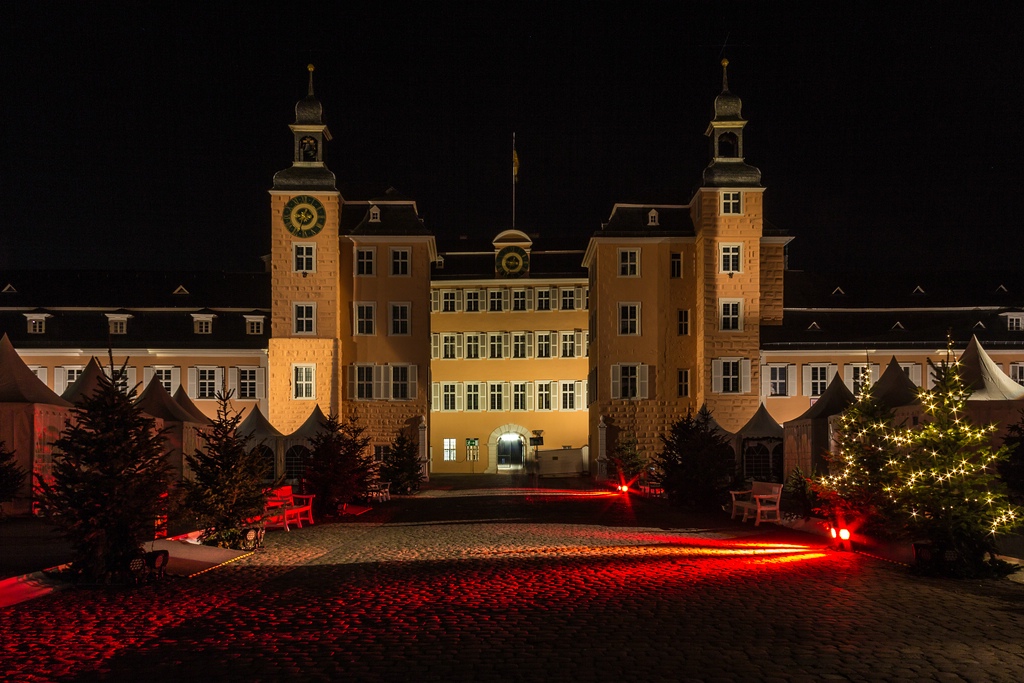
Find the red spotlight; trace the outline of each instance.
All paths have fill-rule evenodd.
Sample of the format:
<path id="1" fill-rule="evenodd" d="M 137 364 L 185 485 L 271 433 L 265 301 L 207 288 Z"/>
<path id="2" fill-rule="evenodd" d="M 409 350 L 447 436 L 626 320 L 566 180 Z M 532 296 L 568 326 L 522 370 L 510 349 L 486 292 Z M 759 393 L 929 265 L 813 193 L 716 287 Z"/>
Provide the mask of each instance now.
<path id="1" fill-rule="evenodd" d="M 837 531 L 834 527 L 830 527 L 829 531 L 832 538 L 835 539 L 837 538 Z"/>
<path id="2" fill-rule="evenodd" d="M 839 530 L 839 538 L 844 541 L 850 540 L 850 531 L 844 528 Z M 833 532 L 834 534 L 834 529 Z"/>
<path id="3" fill-rule="evenodd" d="M 621 484 L 617 486 L 618 491 L 622 493 L 626 493 L 630 490 L 629 489 L 628 485 L 624 484 Z"/>

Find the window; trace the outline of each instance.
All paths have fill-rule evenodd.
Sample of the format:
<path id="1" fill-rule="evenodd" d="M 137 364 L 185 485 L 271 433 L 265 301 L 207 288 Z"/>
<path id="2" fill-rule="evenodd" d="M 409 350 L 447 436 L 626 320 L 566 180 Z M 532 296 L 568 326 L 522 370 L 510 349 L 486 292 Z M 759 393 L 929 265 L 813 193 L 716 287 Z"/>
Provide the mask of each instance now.
<path id="1" fill-rule="evenodd" d="M 826 390 L 829 379 L 829 375 L 830 365 L 811 365 L 804 368 L 808 371 L 809 379 L 809 396 L 814 397 L 821 396 Z"/>
<path id="2" fill-rule="evenodd" d="M 1024 315 L 1007 315 L 1007 327 L 1008 331 L 1019 332 L 1024 331 Z"/>
<path id="3" fill-rule="evenodd" d="M 1014 381 L 1021 385 L 1024 385 L 1024 363 L 1018 362 L 1010 363 L 1009 370 L 1010 370 L 1009 375 Z"/>
<path id="4" fill-rule="evenodd" d="M 613 392 L 613 397 L 624 399 L 633 399 L 638 398 L 638 393 L 639 365 L 622 365 L 617 366 L 619 375 L 619 393 Z"/>
<path id="5" fill-rule="evenodd" d="M 409 334 L 410 326 L 410 310 L 411 304 L 405 303 L 394 303 L 390 305 L 391 311 L 391 334 L 400 336 Z"/>
<path id="6" fill-rule="evenodd" d="M 373 458 L 374 462 L 383 462 L 385 455 L 389 449 L 389 447 L 384 445 L 374 445 Z"/>
<path id="7" fill-rule="evenodd" d="M 480 383 L 468 383 L 465 385 L 466 401 L 466 411 L 480 411 Z"/>
<path id="8" fill-rule="evenodd" d="M 194 334 L 212 334 L 212 320 L 216 316 L 204 314 L 192 314 L 194 325 Z"/>
<path id="9" fill-rule="evenodd" d="M 453 290 L 442 290 L 441 295 L 441 312 L 456 312 L 456 292 Z"/>
<path id="10" fill-rule="evenodd" d="M 499 411 L 503 410 L 503 385 L 500 383 L 491 383 L 488 388 L 489 402 L 490 402 L 489 409 L 492 411 Z"/>
<path id="11" fill-rule="evenodd" d="M 264 316 L 245 316 L 246 332 L 249 335 L 259 335 L 263 334 Z"/>
<path id="12" fill-rule="evenodd" d="M 512 357 L 516 359 L 524 359 L 528 357 L 527 352 L 527 334 L 523 333 L 517 333 L 512 335 Z"/>
<path id="13" fill-rule="evenodd" d="M 293 257 L 294 272 L 304 273 L 315 272 L 315 244 L 307 243 L 293 245 Z"/>
<path id="14" fill-rule="evenodd" d="M 456 411 L 456 402 L 457 386 L 453 383 L 443 383 L 441 388 L 442 400 L 442 411 Z"/>
<path id="15" fill-rule="evenodd" d="M 443 457 L 444 461 L 455 461 L 457 456 L 456 449 L 456 438 L 444 438 L 443 443 Z"/>
<path id="16" fill-rule="evenodd" d="M 537 346 L 536 358 L 551 358 L 551 333 L 545 332 L 541 332 L 536 334 Z"/>
<path id="17" fill-rule="evenodd" d="M 741 300 L 720 300 L 721 311 L 720 324 L 720 330 L 727 331 L 742 331 Z"/>
<path id="18" fill-rule="evenodd" d="M 550 289 L 538 289 L 535 291 L 536 301 L 536 311 L 547 311 L 551 310 L 551 293 Z"/>
<path id="19" fill-rule="evenodd" d="M 372 400 L 374 397 L 373 389 L 374 381 L 374 365 L 357 365 L 355 368 L 355 398 L 361 400 Z"/>
<path id="20" fill-rule="evenodd" d="M 726 215 L 736 215 L 741 214 L 741 192 L 736 191 L 732 192 L 727 191 L 722 193 L 721 198 L 721 214 Z"/>
<path id="21" fill-rule="evenodd" d="M 375 261 L 375 248 L 360 248 L 356 250 L 356 275 L 361 276 L 372 276 L 376 273 L 374 267 Z"/>
<path id="22" fill-rule="evenodd" d="M 503 349 L 503 334 L 499 333 L 489 334 L 489 358 L 496 359 L 504 358 Z"/>
<path id="23" fill-rule="evenodd" d="M 466 438 L 466 457 L 467 461 L 479 461 L 479 438 Z"/>
<path id="24" fill-rule="evenodd" d="M 870 370 L 867 366 L 856 365 L 851 367 L 852 385 L 852 390 L 855 395 L 859 395 L 864 390 L 865 386 L 870 384 Z"/>
<path id="25" fill-rule="evenodd" d="M 238 368 L 238 375 L 237 398 L 242 399 L 257 399 L 257 368 Z M 170 383 L 169 378 L 169 371 L 167 371 L 168 375 L 168 384 Z M 160 382 L 163 383 L 162 377 Z"/>
<path id="26" fill-rule="evenodd" d="M 741 378 L 740 369 L 740 360 L 724 360 L 720 362 L 722 367 L 721 378 L 722 383 L 721 388 L 721 393 L 740 393 L 740 382 Z"/>
<path id="27" fill-rule="evenodd" d="M 689 334 L 689 310 L 677 310 L 677 334 L 680 336 L 685 336 Z"/>
<path id="28" fill-rule="evenodd" d="M 734 273 L 741 272 L 741 245 L 735 244 L 724 244 L 720 246 L 720 258 L 721 268 L 720 272 L 725 273 Z"/>
<path id="29" fill-rule="evenodd" d="M 465 293 L 465 311 L 470 312 L 480 312 L 480 290 L 467 290 Z"/>
<path id="30" fill-rule="evenodd" d="M 109 333 L 112 335 L 123 335 L 127 333 L 127 320 L 132 316 L 125 314 L 105 314 L 108 319 L 109 327 Z"/>
<path id="31" fill-rule="evenodd" d="M 375 303 L 355 303 L 356 315 L 356 335 L 375 335 Z"/>
<path id="32" fill-rule="evenodd" d="M 390 365 L 391 379 L 391 388 L 390 395 L 393 400 L 407 400 L 413 397 L 416 393 L 411 389 L 410 366 L 406 365 Z"/>
<path id="33" fill-rule="evenodd" d="M 537 383 L 537 409 L 547 411 L 551 410 L 551 383 L 547 382 Z"/>
<path id="34" fill-rule="evenodd" d="M 619 277 L 639 277 L 639 255 L 640 253 L 638 249 L 619 249 Z"/>
<path id="35" fill-rule="evenodd" d="M 512 410 L 517 411 L 524 411 L 528 410 L 527 399 L 527 383 L 523 382 L 517 382 L 512 384 Z"/>
<path id="36" fill-rule="evenodd" d="M 659 226 L 659 216 L 657 210 L 651 209 L 648 214 L 648 226 Z"/>
<path id="37" fill-rule="evenodd" d="M 571 288 L 563 288 L 560 293 L 560 306 L 562 310 L 575 310 L 576 306 L 575 303 L 576 299 L 575 294 L 575 290 Z"/>
<path id="38" fill-rule="evenodd" d="M 155 368 L 153 372 L 153 377 L 155 377 L 169 394 L 173 392 L 173 379 L 172 368 Z M 239 393 L 239 398 L 246 398 L 241 395 L 241 389 Z"/>
<path id="39" fill-rule="evenodd" d="M 576 357 L 576 343 L 575 345 L 576 336 L 575 332 L 563 332 L 561 335 L 561 357 L 566 358 L 571 358 Z"/>
<path id="40" fill-rule="evenodd" d="M 689 397 L 689 369 L 677 369 L 677 397 Z"/>
<path id="41" fill-rule="evenodd" d="M 442 359 L 455 359 L 456 357 L 457 336 L 454 334 L 449 335 L 442 335 Z"/>
<path id="42" fill-rule="evenodd" d="M 381 219 L 380 210 L 377 206 L 371 206 L 369 212 L 369 222 L 380 222 Z"/>
<path id="43" fill-rule="evenodd" d="M 775 397 L 784 397 L 789 395 L 789 387 L 788 383 L 789 367 L 785 365 L 773 365 L 768 367 L 768 372 L 769 376 L 768 380 L 769 384 L 768 396 Z"/>
<path id="44" fill-rule="evenodd" d="M 512 293 L 512 311 L 527 311 L 527 294 L 526 290 L 514 290 Z"/>
<path id="45" fill-rule="evenodd" d="M 639 313 L 640 303 L 619 303 L 619 335 L 639 335 Z"/>
<path id="46" fill-rule="evenodd" d="M 293 368 L 293 399 L 315 399 L 315 365 L 295 365 Z"/>
<path id="47" fill-rule="evenodd" d="M 504 310 L 503 302 L 504 298 L 504 290 L 489 290 L 489 306 L 488 310 L 491 312 L 500 312 Z"/>
<path id="48" fill-rule="evenodd" d="M 294 334 L 311 334 L 315 333 L 315 304 L 307 303 L 294 304 Z"/>
<path id="49" fill-rule="evenodd" d="M 670 258 L 670 277 L 677 279 L 682 277 L 682 253 L 671 253 Z"/>
<path id="50" fill-rule="evenodd" d="M 197 371 L 196 398 L 201 399 L 215 399 L 217 391 L 217 373 L 216 368 L 198 368 Z"/>
<path id="51" fill-rule="evenodd" d="M 465 359 L 480 359 L 480 341 L 481 335 L 479 334 L 472 333 L 465 336 Z"/>
<path id="52" fill-rule="evenodd" d="M 567 411 L 576 410 L 576 399 L 575 382 L 570 381 L 561 383 L 561 409 Z"/>
<path id="53" fill-rule="evenodd" d="M 49 314 L 25 314 L 27 319 L 27 332 L 30 334 L 41 334 L 45 333 L 45 321 Z"/>
<path id="54" fill-rule="evenodd" d="M 406 248 L 393 248 L 391 251 L 391 276 L 408 276 L 410 273 L 410 251 Z"/>
<path id="55" fill-rule="evenodd" d="M 70 386 L 72 384 L 82 375 L 84 368 L 79 367 L 77 368 L 65 368 L 66 386 Z"/>

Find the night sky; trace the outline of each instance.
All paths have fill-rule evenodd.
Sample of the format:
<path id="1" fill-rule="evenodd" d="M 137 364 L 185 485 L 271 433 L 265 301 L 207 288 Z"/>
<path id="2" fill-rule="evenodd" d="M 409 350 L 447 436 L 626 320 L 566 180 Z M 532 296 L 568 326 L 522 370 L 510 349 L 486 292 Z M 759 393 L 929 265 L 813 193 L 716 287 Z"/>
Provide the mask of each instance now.
<path id="1" fill-rule="evenodd" d="M 577 236 L 581 250 L 617 201 L 687 202 L 709 158 L 704 130 L 721 83 L 720 59 L 728 57 L 730 89 L 744 100 L 746 159 L 764 174 L 766 220 L 796 236 L 790 248 L 792 268 L 1020 267 L 1024 93 L 1021 3 L 907 4 L 881 10 L 872 3 L 673 3 L 491 3 L 283 3 L 125 3 L 7 2 L 0 5 L 3 105 L 0 109 L 0 191 L 5 209 L 0 230 L 0 268 L 258 269 L 269 248 L 269 189 L 274 172 L 290 165 L 295 101 L 306 93 L 306 63 L 316 64 L 315 85 L 334 139 L 327 149 L 327 164 L 340 181 L 378 182 L 416 200 L 427 225 L 443 239 L 462 234 L 490 237 L 511 224 L 511 137 L 515 132 L 520 163 L 516 227 L 531 233 Z"/>

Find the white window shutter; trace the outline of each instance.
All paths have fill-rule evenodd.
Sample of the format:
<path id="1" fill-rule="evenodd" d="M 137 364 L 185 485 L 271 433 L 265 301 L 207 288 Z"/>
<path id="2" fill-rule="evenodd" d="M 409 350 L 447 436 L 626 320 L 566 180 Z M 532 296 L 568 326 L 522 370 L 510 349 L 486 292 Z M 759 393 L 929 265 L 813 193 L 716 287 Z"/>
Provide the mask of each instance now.
<path id="1" fill-rule="evenodd" d="M 804 364 L 802 367 L 802 394 L 805 396 L 812 396 L 811 375 L 812 369 L 810 365 Z"/>
<path id="2" fill-rule="evenodd" d="M 510 334 L 507 332 L 502 332 L 502 358 L 511 358 L 510 349 Z"/>
<path id="3" fill-rule="evenodd" d="M 621 383 L 621 367 L 619 364 L 611 365 L 611 399 L 617 399 L 621 398 L 621 391 L 620 387 Z"/>
<path id="4" fill-rule="evenodd" d="M 526 340 L 526 358 L 534 358 L 534 332 L 525 332 Z"/>
<path id="5" fill-rule="evenodd" d="M 712 362 L 712 393 L 722 393 L 723 383 L 723 361 L 715 358 Z"/>
<path id="6" fill-rule="evenodd" d="M 576 401 L 575 406 L 577 410 L 581 410 L 585 408 L 585 382 L 581 381 L 575 381 L 575 397 Z"/>
<path id="7" fill-rule="evenodd" d="M 347 365 L 347 380 L 348 388 L 347 395 L 350 400 L 354 400 L 356 396 L 356 385 L 357 369 L 354 364 Z"/>
<path id="8" fill-rule="evenodd" d="M 465 407 L 465 388 L 464 383 L 460 382 L 456 384 L 455 407 L 455 411 L 464 411 Z"/>
<path id="9" fill-rule="evenodd" d="M 828 364 L 828 378 L 829 384 L 835 378 L 838 373 L 838 364 Z"/>
<path id="10" fill-rule="evenodd" d="M 480 411 L 487 411 L 490 409 L 489 400 L 489 382 L 481 382 L 479 385 L 479 393 Z"/>
<path id="11" fill-rule="evenodd" d="M 137 383 L 137 369 L 131 366 L 126 368 L 126 374 L 127 386 L 129 391 L 136 387 Z"/>
<path id="12" fill-rule="evenodd" d="M 432 382 L 432 398 L 431 409 L 434 411 L 438 411 L 442 409 L 440 386 L 439 382 Z"/>
<path id="13" fill-rule="evenodd" d="M 751 392 L 751 361 L 748 357 L 741 360 L 740 365 L 741 378 L 740 376 L 741 393 L 748 394 Z"/>
<path id="14" fill-rule="evenodd" d="M 187 393 L 191 398 L 195 399 L 197 395 L 197 367 L 188 367 L 188 382 Z"/>
<path id="15" fill-rule="evenodd" d="M 389 365 L 384 365 L 383 368 L 382 393 L 378 397 L 383 400 L 391 400 L 392 395 L 393 368 Z"/>
<path id="16" fill-rule="evenodd" d="M 584 331 L 584 339 L 583 356 L 589 357 L 590 334 L 589 331 Z"/>
<path id="17" fill-rule="evenodd" d="M 843 380 L 846 385 L 848 389 L 853 390 L 853 366 L 849 364 L 845 364 L 843 370 Z"/>
<path id="18" fill-rule="evenodd" d="M 535 393 L 534 387 L 532 382 L 528 382 L 525 384 L 526 394 L 526 411 L 534 411 L 535 409 L 534 395 Z"/>
<path id="19" fill-rule="evenodd" d="M 574 340 L 575 350 L 575 357 L 583 357 L 583 334 L 582 330 L 575 330 L 575 336 Z"/>
<path id="20" fill-rule="evenodd" d="M 373 395 L 373 399 L 378 400 L 384 398 L 384 372 L 387 368 L 387 366 L 379 365 L 373 365 L 373 385 L 372 389 Z"/>
<path id="21" fill-rule="evenodd" d="M 526 288 L 526 306 L 528 311 L 534 310 L 534 288 Z"/>
<path id="22" fill-rule="evenodd" d="M 149 384 L 155 374 L 155 368 L 149 366 L 144 367 L 143 382 L 144 388 L 149 386 Z"/>
<path id="23" fill-rule="evenodd" d="M 256 399 L 262 399 L 266 398 L 266 368 L 258 367 L 256 370 Z M 172 372 L 172 386 L 173 384 L 173 370 Z"/>
<path id="24" fill-rule="evenodd" d="M 797 367 L 794 363 L 787 366 L 787 396 L 792 396 L 796 395 L 796 371 Z"/>
<path id="25" fill-rule="evenodd" d="M 909 376 L 911 380 L 916 386 L 921 387 L 921 378 L 922 372 L 920 364 L 913 364 L 910 368 Z"/>
<path id="26" fill-rule="evenodd" d="M 464 356 L 464 333 L 456 333 L 456 349 L 455 351 L 456 359 L 462 359 Z"/>
<path id="27" fill-rule="evenodd" d="M 455 294 L 456 299 L 455 303 L 455 307 L 457 312 L 462 312 L 464 309 L 464 291 L 461 289 L 456 289 Z"/>
<path id="28" fill-rule="evenodd" d="M 871 364 L 870 363 L 871 379 L 872 384 L 875 384 L 879 380 L 881 373 L 879 364 L 873 364 L 875 363 Z"/>
<path id="29" fill-rule="evenodd" d="M 576 287 L 574 290 L 574 305 L 576 310 L 581 310 L 583 307 L 583 287 Z"/>
<path id="30" fill-rule="evenodd" d="M 438 312 L 439 310 L 440 294 L 439 290 L 431 290 L 431 312 Z"/>
<path id="31" fill-rule="evenodd" d="M 549 287 L 550 309 L 553 310 L 559 310 L 561 305 L 560 296 L 560 290 L 556 287 Z"/>
<path id="32" fill-rule="evenodd" d="M 438 359 L 440 355 L 440 337 L 439 333 L 431 333 L 431 359 Z"/>
<path id="33" fill-rule="evenodd" d="M 234 398 L 238 398 L 238 376 L 239 372 L 237 367 L 230 367 L 228 370 L 228 390 Z"/>
<path id="34" fill-rule="evenodd" d="M 651 366 L 644 364 L 638 365 L 638 398 L 643 399 L 647 399 L 648 397 L 649 375 Z"/>
<path id="35" fill-rule="evenodd" d="M 223 367 L 216 367 L 215 370 L 215 380 L 216 392 L 223 392 L 225 389 L 225 375 Z"/>
<path id="36" fill-rule="evenodd" d="M 502 396 L 502 406 L 503 410 L 511 410 L 510 395 L 510 382 L 502 382 L 501 386 Z"/>
<path id="37" fill-rule="evenodd" d="M 63 366 L 57 366 L 54 370 L 54 392 L 60 395 L 66 390 L 67 386 L 66 378 L 67 376 L 67 369 Z"/>
<path id="38" fill-rule="evenodd" d="M 763 398 L 771 395 L 770 378 L 770 366 L 766 365 L 761 365 L 760 389 L 761 397 Z"/>
<path id="39" fill-rule="evenodd" d="M 550 388 L 551 404 L 551 409 L 556 411 L 561 409 L 560 382 L 558 381 L 553 381 L 549 383 Z"/>
<path id="40" fill-rule="evenodd" d="M 551 358 L 556 358 L 561 356 L 561 341 L 559 331 L 550 331 L 550 338 Z"/>
<path id="41" fill-rule="evenodd" d="M 509 290 L 506 288 L 501 289 L 502 297 L 502 311 L 508 311 L 510 308 L 509 302 L 510 294 Z"/>
<path id="42" fill-rule="evenodd" d="M 409 383 L 408 388 L 408 395 L 411 400 L 417 398 L 418 378 L 418 365 L 410 365 L 408 368 L 408 379 Z"/>

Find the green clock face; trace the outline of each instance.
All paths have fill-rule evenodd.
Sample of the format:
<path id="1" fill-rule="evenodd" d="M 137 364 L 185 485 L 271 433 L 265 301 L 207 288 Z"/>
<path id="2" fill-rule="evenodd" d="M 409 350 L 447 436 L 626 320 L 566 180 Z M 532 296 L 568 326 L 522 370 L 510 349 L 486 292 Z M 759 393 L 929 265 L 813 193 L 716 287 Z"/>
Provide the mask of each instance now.
<path id="1" fill-rule="evenodd" d="M 285 206 L 282 215 L 282 219 L 287 230 L 297 237 L 306 238 L 314 236 L 323 229 L 326 218 L 326 211 L 321 202 L 314 197 L 306 195 L 300 195 L 289 200 Z"/>
<path id="2" fill-rule="evenodd" d="M 507 246 L 500 250 L 496 257 L 496 271 L 500 276 L 510 278 L 521 277 L 527 274 L 529 270 L 529 254 L 524 250 L 517 246 Z"/>

